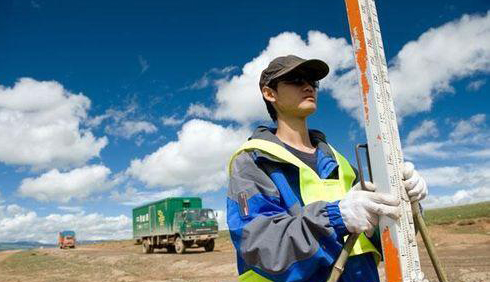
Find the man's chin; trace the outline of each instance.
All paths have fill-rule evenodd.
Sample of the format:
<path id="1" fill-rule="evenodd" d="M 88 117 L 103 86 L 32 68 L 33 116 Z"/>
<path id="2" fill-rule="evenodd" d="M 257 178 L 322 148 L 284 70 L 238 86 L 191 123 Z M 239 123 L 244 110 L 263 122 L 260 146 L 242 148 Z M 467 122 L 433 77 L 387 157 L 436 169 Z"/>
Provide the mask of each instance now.
<path id="1" fill-rule="evenodd" d="M 305 117 L 307 117 L 314 113 L 315 113 L 316 109 L 316 105 L 313 107 L 305 107 L 301 109 L 301 115 Z"/>

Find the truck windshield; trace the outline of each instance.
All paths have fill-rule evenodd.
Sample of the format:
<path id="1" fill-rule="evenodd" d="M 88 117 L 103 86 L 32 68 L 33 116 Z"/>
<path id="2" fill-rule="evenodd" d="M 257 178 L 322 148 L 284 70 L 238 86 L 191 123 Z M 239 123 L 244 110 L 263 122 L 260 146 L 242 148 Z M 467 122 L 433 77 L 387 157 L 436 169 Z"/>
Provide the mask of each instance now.
<path id="1" fill-rule="evenodd" d="M 194 221 L 199 219 L 199 211 L 197 210 L 188 210 L 184 212 L 185 220 L 188 221 Z"/>
<path id="2" fill-rule="evenodd" d="M 209 219 L 214 219 L 215 217 L 213 210 L 207 209 L 202 209 L 200 213 L 202 218 Z"/>
<path id="3" fill-rule="evenodd" d="M 214 219 L 215 218 L 213 210 L 209 209 L 204 209 L 202 210 L 188 210 L 185 214 L 185 219 L 188 221 L 201 221 L 205 220 Z"/>

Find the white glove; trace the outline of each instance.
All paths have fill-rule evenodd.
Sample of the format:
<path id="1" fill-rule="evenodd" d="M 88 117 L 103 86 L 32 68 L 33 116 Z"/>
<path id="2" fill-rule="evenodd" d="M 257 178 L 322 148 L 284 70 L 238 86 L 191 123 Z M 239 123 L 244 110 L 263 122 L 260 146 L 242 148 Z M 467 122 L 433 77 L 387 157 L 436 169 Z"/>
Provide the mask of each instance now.
<path id="1" fill-rule="evenodd" d="M 366 231 L 366 235 L 370 236 L 374 233 L 374 228 L 378 225 L 379 215 L 386 215 L 396 220 L 400 216 L 399 201 L 395 196 L 389 194 L 374 192 L 375 186 L 370 182 L 365 182 L 366 188 L 371 191 L 360 191 L 360 183 L 356 184 L 339 203 L 339 207 L 342 218 L 347 229 L 351 233 L 359 234 Z"/>
<path id="2" fill-rule="evenodd" d="M 428 192 L 427 185 L 425 181 L 414 168 L 413 163 L 409 162 L 405 162 L 403 167 L 403 179 L 404 179 L 403 183 L 411 202 L 419 201 L 425 198 Z"/>

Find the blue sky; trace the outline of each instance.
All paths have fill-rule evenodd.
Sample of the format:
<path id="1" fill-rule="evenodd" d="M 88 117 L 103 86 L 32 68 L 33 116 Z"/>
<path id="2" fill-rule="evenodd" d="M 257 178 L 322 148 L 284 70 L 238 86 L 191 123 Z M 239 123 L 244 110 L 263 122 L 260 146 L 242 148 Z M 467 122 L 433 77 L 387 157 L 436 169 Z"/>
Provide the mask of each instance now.
<path id="1" fill-rule="evenodd" d="M 321 58 L 330 65 L 331 73 L 321 83 L 318 112 L 309 119 L 309 126 L 324 131 L 329 141 L 352 161 L 354 144 L 365 142 L 364 130 L 360 125 L 358 111 L 360 104 L 344 1 L 250 1 L 235 3 L 228 1 L 180 1 L 176 2 L 158 1 L 50 1 L 32 0 L 28 1 L 1 1 L 0 6 L 0 185 L 0 241 L 37 240 L 53 242 L 58 229 L 76 229 L 84 239 L 130 238 L 131 234 L 131 209 L 136 205 L 168 196 L 190 195 L 203 197 L 205 205 L 224 213 L 226 192 L 226 164 L 228 157 L 246 138 L 257 124 L 270 124 L 258 88 L 258 74 L 273 57 L 292 53 L 307 58 Z M 430 195 L 424 203 L 428 208 L 490 200 L 490 131 L 488 126 L 490 53 L 490 6 L 487 1 L 454 1 L 377 1 L 379 18 L 399 120 L 399 126 L 405 157 L 414 162 L 429 184 Z"/>

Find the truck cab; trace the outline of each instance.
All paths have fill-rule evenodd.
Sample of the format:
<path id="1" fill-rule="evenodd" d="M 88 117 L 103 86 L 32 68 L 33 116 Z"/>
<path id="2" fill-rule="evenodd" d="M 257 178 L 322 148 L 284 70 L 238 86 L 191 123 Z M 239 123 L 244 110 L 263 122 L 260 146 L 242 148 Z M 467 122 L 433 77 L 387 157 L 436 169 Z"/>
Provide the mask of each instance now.
<path id="1" fill-rule="evenodd" d="M 76 240 L 74 231 L 67 231 L 69 230 L 65 231 L 59 232 L 58 237 L 58 245 L 60 249 L 69 248 L 75 248 Z"/>
<path id="2" fill-rule="evenodd" d="M 199 247 L 204 247 L 206 251 L 210 251 L 214 250 L 214 240 L 218 235 L 218 224 L 215 213 L 212 209 L 208 209 L 187 209 L 175 213 L 174 220 L 174 230 L 176 231 L 183 242 L 185 248 L 189 248 L 196 244 Z M 176 251 L 180 252 L 178 244 L 176 244 Z"/>

